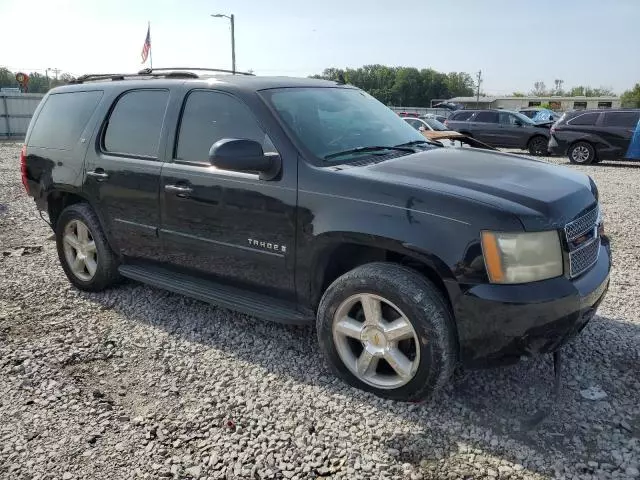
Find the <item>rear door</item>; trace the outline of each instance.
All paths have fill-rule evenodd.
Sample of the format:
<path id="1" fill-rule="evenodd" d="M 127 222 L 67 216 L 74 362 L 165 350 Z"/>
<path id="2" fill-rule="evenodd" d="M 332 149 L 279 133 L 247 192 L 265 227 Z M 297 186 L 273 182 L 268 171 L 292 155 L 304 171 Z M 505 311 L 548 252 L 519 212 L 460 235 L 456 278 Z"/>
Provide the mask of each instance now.
<path id="1" fill-rule="evenodd" d="M 499 147 L 503 146 L 502 141 L 502 133 L 498 112 L 494 111 L 479 111 L 470 121 L 470 131 L 473 137 L 490 145 Z"/>
<path id="2" fill-rule="evenodd" d="M 601 136 L 615 149 L 614 154 L 616 157 L 623 158 L 627 153 L 632 138 L 640 117 L 640 111 L 620 111 L 618 112 L 605 112 L 602 121 L 602 131 Z"/>
<path id="3" fill-rule="evenodd" d="M 115 98 L 108 113 L 87 154 L 85 165 L 84 190 L 99 206 L 106 222 L 121 253 L 128 256 L 157 259 L 162 254 L 157 230 L 159 225 L 159 194 L 160 174 L 164 149 L 160 142 L 165 128 L 164 121 L 171 93 L 168 88 L 129 89 Z"/>

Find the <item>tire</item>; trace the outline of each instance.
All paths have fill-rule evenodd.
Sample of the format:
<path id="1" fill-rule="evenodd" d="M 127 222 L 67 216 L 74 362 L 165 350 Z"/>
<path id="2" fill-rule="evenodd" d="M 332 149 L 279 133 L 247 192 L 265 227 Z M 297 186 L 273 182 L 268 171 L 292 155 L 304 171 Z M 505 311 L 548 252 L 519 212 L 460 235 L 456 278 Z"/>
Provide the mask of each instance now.
<path id="1" fill-rule="evenodd" d="M 425 400 L 449 381 L 455 368 L 457 356 L 457 342 L 453 317 L 442 294 L 431 282 L 414 270 L 392 263 L 371 263 L 356 268 L 340 277 L 327 288 L 320 302 L 317 318 L 317 330 L 319 343 L 324 356 L 334 373 L 350 385 L 388 399 L 413 402 Z M 381 305 L 378 311 L 384 331 L 365 321 L 364 304 Z M 396 327 L 402 325 L 403 340 L 393 340 L 392 331 L 400 335 L 401 329 L 389 330 L 390 320 Z M 358 365 L 366 367 L 362 373 L 358 373 Z M 361 361 L 372 357 L 374 362 Z M 405 326 L 408 322 L 412 332 Z M 369 307 L 368 312 L 377 311 Z"/>
<path id="2" fill-rule="evenodd" d="M 567 153 L 570 161 L 572 163 L 583 165 L 587 165 L 592 163 L 596 161 L 596 153 L 594 147 L 588 142 L 581 141 L 573 144 L 569 149 Z"/>
<path id="3" fill-rule="evenodd" d="M 538 135 L 531 138 L 527 144 L 527 148 L 530 154 L 534 156 L 544 156 L 548 154 L 548 142 L 547 138 L 543 136 Z"/>
<path id="4" fill-rule="evenodd" d="M 103 230 L 95 213 L 87 203 L 78 203 L 65 208 L 56 222 L 55 230 L 57 249 L 60 262 L 70 282 L 78 288 L 87 291 L 100 291 L 118 282 L 121 278 L 118 271 L 119 260 L 109 245 Z M 74 260 L 78 261 L 77 265 Z"/>

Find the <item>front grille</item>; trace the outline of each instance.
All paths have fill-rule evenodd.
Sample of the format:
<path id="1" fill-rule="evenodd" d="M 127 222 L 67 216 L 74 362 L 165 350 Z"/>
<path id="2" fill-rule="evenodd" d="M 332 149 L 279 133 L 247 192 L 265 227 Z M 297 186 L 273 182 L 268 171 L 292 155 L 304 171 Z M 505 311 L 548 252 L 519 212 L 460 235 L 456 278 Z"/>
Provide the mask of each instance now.
<path id="1" fill-rule="evenodd" d="M 569 252 L 570 274 L 572 278 L 579 275 L 587 270 L 597 262 L 601 242 L 598 233 L 599 206 L 597 206 L 585 214 L 569 223 L 564 228 Z"/>
<path id="2" fill-rule="evenodd" d="M 582 235 L 595 227 L 597 223 L 599 211 L 599 207 L 597 206 L 581 217 L 569 223 L 564 227 L 568 242 Z"/>
<path id="3" fill-rule="evenodd" d="M 597 261 L 600 244 L 600 238 L 597 237 L 586 245 L 582 246 L 570 253 L 570 274 L 572 278 L 582 273 L 592 266 Z"/>

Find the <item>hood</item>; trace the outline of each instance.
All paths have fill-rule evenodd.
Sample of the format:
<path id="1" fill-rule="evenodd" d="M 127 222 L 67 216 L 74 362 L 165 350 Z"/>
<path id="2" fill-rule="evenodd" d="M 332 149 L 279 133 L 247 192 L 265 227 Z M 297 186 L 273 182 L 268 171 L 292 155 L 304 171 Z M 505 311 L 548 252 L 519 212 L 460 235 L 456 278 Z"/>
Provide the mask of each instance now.
<path id="1" fill-rule="evenodd" d="M 348 173 L 391 183 L 446 193 L 452 195 L 469 198 L 477 202 L 488 204 L 518 216 L 527 230 L 537 230 L 562 227 L 597 201 L 595 186 L 588 176 L 570 169 L 515 155 L 470 148 L 435 148 L 430 150 L 385 161 L 364 167 L 355 167 Z"/>

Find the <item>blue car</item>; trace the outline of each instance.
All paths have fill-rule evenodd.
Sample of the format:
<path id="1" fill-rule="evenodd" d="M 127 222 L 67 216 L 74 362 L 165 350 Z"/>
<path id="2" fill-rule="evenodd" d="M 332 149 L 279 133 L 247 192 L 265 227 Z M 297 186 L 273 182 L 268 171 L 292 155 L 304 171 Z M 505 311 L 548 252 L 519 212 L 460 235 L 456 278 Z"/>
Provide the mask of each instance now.
<path id="1" fill-rule="evenodd" d="M 526 108 L 519 110 L 520 113 L 528 117 L 535 122 L 538 123 L 555 122 L 561 118 L 561 114 L 545 108 L 535 107 Z"/>

